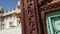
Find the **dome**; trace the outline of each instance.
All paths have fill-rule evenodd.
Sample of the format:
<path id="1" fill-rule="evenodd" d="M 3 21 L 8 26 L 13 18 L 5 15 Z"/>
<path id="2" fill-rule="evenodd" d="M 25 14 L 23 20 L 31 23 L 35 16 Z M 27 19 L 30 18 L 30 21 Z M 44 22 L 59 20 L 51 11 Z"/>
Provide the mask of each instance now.
<path id="1" fill-rule="evenodd" d="M 17 5 L 20 6 L 20 1 L 18 1 Z"/>
<path id="2" fill-rule="evenodd" d="M 20 1 L 18 1 L 17 6 L 18 9 L 20 9 Z"/>
<path id="3" fill-rule="evenodd" d="M 0 8 L 0 12 L 3 12 L 4 10 L 1 6 Z"/>

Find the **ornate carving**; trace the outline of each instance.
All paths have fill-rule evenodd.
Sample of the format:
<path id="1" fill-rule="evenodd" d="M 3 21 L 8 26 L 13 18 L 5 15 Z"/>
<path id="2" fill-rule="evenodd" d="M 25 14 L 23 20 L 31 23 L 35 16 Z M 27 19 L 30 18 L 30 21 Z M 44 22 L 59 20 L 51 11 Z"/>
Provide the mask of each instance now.
<path id="1" fill-rule="evenodd" d="M 55 2 L 57 3 L 52 3 L 48 5 L 42 6 L 41 7 L 41 11 L 51 10 L 51 9 L 55 8 L 60 7 L 60 2 Z"/>
<path id="2" fill-rule="evenodd" d="M 35 26 L 34 28 L 35 25 L 34 22 L 33 18 L 34 20 L 34 16 L 33 12 L 35 11 L 31 10 L 34 8 L 32 8 L 33 4 L 32 3 L 28 5 L 28 13 L 29 17 L 28 15 L 29 19 L 29 24 L 30 34 L 33 34 L 33 31 L 35 30 Z"/>
<path id="3" fill-rule="evenodd" d="M 31 16 L 29 19 L 29 24 L 30 30 L 30 34 L 32 34 L 35 29 L 34 25 L 35 26 L 33 19 L 32 21 L 31 17 L 32 18 Z"/>

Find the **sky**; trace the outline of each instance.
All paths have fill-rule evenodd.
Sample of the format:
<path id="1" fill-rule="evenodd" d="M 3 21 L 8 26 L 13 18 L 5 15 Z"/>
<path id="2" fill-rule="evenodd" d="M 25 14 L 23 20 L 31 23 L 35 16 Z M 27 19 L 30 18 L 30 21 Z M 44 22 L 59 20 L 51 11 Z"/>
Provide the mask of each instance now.
<path id="1" fill-rule="evenodd" d="M 20 0 L 0 0 L 0 7 L 2 7 L 6 10 L 8 10 L 10 8 L 16 8 L 17 2 Z"/>

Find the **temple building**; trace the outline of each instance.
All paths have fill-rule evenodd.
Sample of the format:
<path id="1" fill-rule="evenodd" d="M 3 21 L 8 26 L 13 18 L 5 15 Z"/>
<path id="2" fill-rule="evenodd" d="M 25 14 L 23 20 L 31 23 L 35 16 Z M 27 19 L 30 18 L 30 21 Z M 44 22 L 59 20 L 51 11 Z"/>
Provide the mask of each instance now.
<path id="1" fill-rule="evenodd" d="M 2 7 L 0 7 L 0 34 L 22 34 L 22 30 L 20 18 L 21 18 L 21 12 L 20 8 L 21 10 L 20 5 L 20 1 L 19 0 L 17 4 L 16 7 L 17 8 L 10 8 L 7 10 L 6 10 Z"/>
<path id="2" fill-rule="evenodd" d="M 1 19 L 1 22 L 0 29 L 6 29 L 19 26 L 21 25 L 20 22 L 20 12 L 21 14 L 20 7 L 20 0 L 17 4 L 15 11 L 14 9 L 9 9 L 8 11 L 4 11 L 3 15 Z M 0 7 L 1 10 L 5 8 Z"/>

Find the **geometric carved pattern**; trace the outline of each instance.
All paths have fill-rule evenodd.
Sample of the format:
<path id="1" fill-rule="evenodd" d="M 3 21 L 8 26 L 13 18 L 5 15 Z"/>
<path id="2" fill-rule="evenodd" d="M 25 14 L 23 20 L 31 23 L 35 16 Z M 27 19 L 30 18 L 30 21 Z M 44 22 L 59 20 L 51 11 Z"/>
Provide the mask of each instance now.
<path id="1" fill-rule="evenodd" d="M 36 9 L 37 7 L 36 5 L 37 5 L 37 2 L 36 2 L 37 0 L 21 0 L 21 2 L 22 3 L 21 6 L 23 6 L 21 7 L 22 9 L 21 10 L 22 10 L 22 13 L 21 13 L 23 18 L 20 19 L 22 20 L 22 26 L 23 26 L 23 34 L 39 34 L 40 33 L 39 31 L 40 31 L 40 26 L 38 26 L 38 24 L 39 22 L 37 22 L 37 17 L 36 17 L 38 14 L 37 13 L 38 10 Z M 23 7 L 23 8 L 22 7 Z M 37 15 L 36 15 L 37 14 Z M 39 29 L 38 29 L 39 28 Z"/>
<path id="2" fill-rule="evenodd" d="M 33 19 L 34 21 L 34 13 L 33 15 L 34 11 L 32 10 L 33 8 L 32 9 L 33 3 L 29 3 L 31 4 L 28 4 L 28 13 L 29 17 L 28 15 L 29 19 L 29 24 L 30 34 L 33 34 L 35 29 L 34 25 L 35 26 Z M 31 2 L 33 0 L 28 0 Z"/>
<path id="3" fill-rule="evenodd" d="M 34 25 L 35 25 L 33 20 L 34 18 L 33 19 L 34 16 L 31 10 L 29 13 L 29 21 L 30 33 L 31 33 L 35 30 Z"/>

